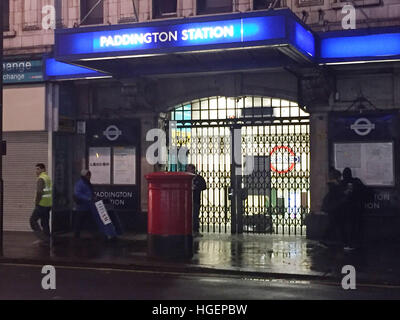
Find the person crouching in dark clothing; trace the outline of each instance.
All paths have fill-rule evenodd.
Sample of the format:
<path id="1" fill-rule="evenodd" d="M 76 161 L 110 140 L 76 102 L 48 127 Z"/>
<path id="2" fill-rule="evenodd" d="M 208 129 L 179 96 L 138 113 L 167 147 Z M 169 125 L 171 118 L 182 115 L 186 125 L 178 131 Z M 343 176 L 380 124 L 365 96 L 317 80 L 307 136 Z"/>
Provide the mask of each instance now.
<path id="1" fill-rule="evenodd" d="M 328 188 L 328 192 L 323 200 L 322 208 L 321 209 L 328 214 L 328 225 L 325 233 L 322 239 L 321 244 L 326 247 L 331 240 L 343 242 L 345 237 L 343 225 L 343 221 L 344 217 L 343 213 L 343 209 L 347 199 L 340 179 L 341 175 L 340 171 L 333 168 L 331 168 L 329 173 Z"/>
<path id="2" fill-rule="evenodd" d="M 95 197 L 92 185 L 90 181 L 91 177 L 91 172 L 84 168 L 81 172 L 81 176 L 75 185 L 74 190 L 74 199 L 77 205 L 76 208 L 76 215 L 74 221 L 74 237 L 79 238 L 82 227 L 84 222 L 92 220 L 90 209 L 90 203 L 94 201 Z"/>

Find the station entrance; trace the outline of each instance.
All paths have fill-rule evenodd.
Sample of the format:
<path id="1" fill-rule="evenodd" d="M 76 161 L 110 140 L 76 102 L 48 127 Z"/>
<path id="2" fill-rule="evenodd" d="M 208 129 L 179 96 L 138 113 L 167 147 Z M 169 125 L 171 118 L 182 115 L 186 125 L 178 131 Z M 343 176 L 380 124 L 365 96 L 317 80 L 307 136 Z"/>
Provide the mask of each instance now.
<path id="1" fill-rule="evenodd" d="M 305 218 L 310 211 L 310 140 L 309 113 L 294 102 L 275 98 L 254 96 L 238 97 L 219 97 L 199 99 L 176 106 L 168 115 L 167 125 L 169 145 L 187 153 L 189 163 L 195 164 L 198 173 L 204 177 L 207 183 L 207 190 L 203 191 L 200 215 L 201 231 L 211 233 L 267 233 L 295 235 L 304 235 L 306 231 Z M 176 155 L 169 154 L 169 171 L 185 171 L 185 163 L 180 162 Z"/>

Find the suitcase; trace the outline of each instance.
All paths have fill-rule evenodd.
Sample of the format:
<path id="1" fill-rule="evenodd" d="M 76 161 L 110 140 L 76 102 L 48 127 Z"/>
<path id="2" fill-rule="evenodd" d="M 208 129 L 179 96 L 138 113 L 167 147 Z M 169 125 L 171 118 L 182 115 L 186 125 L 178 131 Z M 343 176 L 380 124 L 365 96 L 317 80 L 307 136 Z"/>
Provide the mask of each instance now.
<path id="1" fill-rule="evenodd" d="M 109 239 L 116 237 L 117 235 L 116 229 L 112 221 L 102 200 L 92 203 L 90 203 L 90 207 L 94 220 L 95 220 L 100 232 L 103 234 Z"/>

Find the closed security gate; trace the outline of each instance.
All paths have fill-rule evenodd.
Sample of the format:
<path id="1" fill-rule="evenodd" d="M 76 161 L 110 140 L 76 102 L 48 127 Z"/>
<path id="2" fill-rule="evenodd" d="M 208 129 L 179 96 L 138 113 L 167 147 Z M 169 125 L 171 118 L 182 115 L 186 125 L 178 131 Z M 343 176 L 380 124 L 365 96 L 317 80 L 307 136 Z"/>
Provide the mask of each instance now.
<path id="1" fill-rule="evenodd" d="M 201 228 L 203 232 L 230 233 L 256 233 L 305 234 L 304 220 L 309 211 L 310 198 L 309 187 L 310 166 L 309 155 L 309 115 L 295 103 L 284 100 L 264 97 L 243 97 L 238 98 L 212 97 L 198 100 L 177 107 L 170 113 L 169 130 L 169 144 L 180 152 L 169 152 L 169 171 L 184 170 L 185 166 L 183 154 L 188 153 L 188 162 L 195 164 L 198 172 L 206 179 L 207 189 L 202 194 L 201 217 Z"/>

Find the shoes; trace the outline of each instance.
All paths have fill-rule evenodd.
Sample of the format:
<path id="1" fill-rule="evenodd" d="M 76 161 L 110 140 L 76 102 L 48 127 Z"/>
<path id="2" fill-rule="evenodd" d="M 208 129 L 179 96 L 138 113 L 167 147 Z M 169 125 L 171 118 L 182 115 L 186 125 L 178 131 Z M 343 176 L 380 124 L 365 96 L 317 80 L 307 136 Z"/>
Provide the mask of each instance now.
<path id="1" fill-rule="evenodd" d="M 351 251 L 355 249 L 354 247 L 346 246 L 344 248 L 345 251 Z"/>

